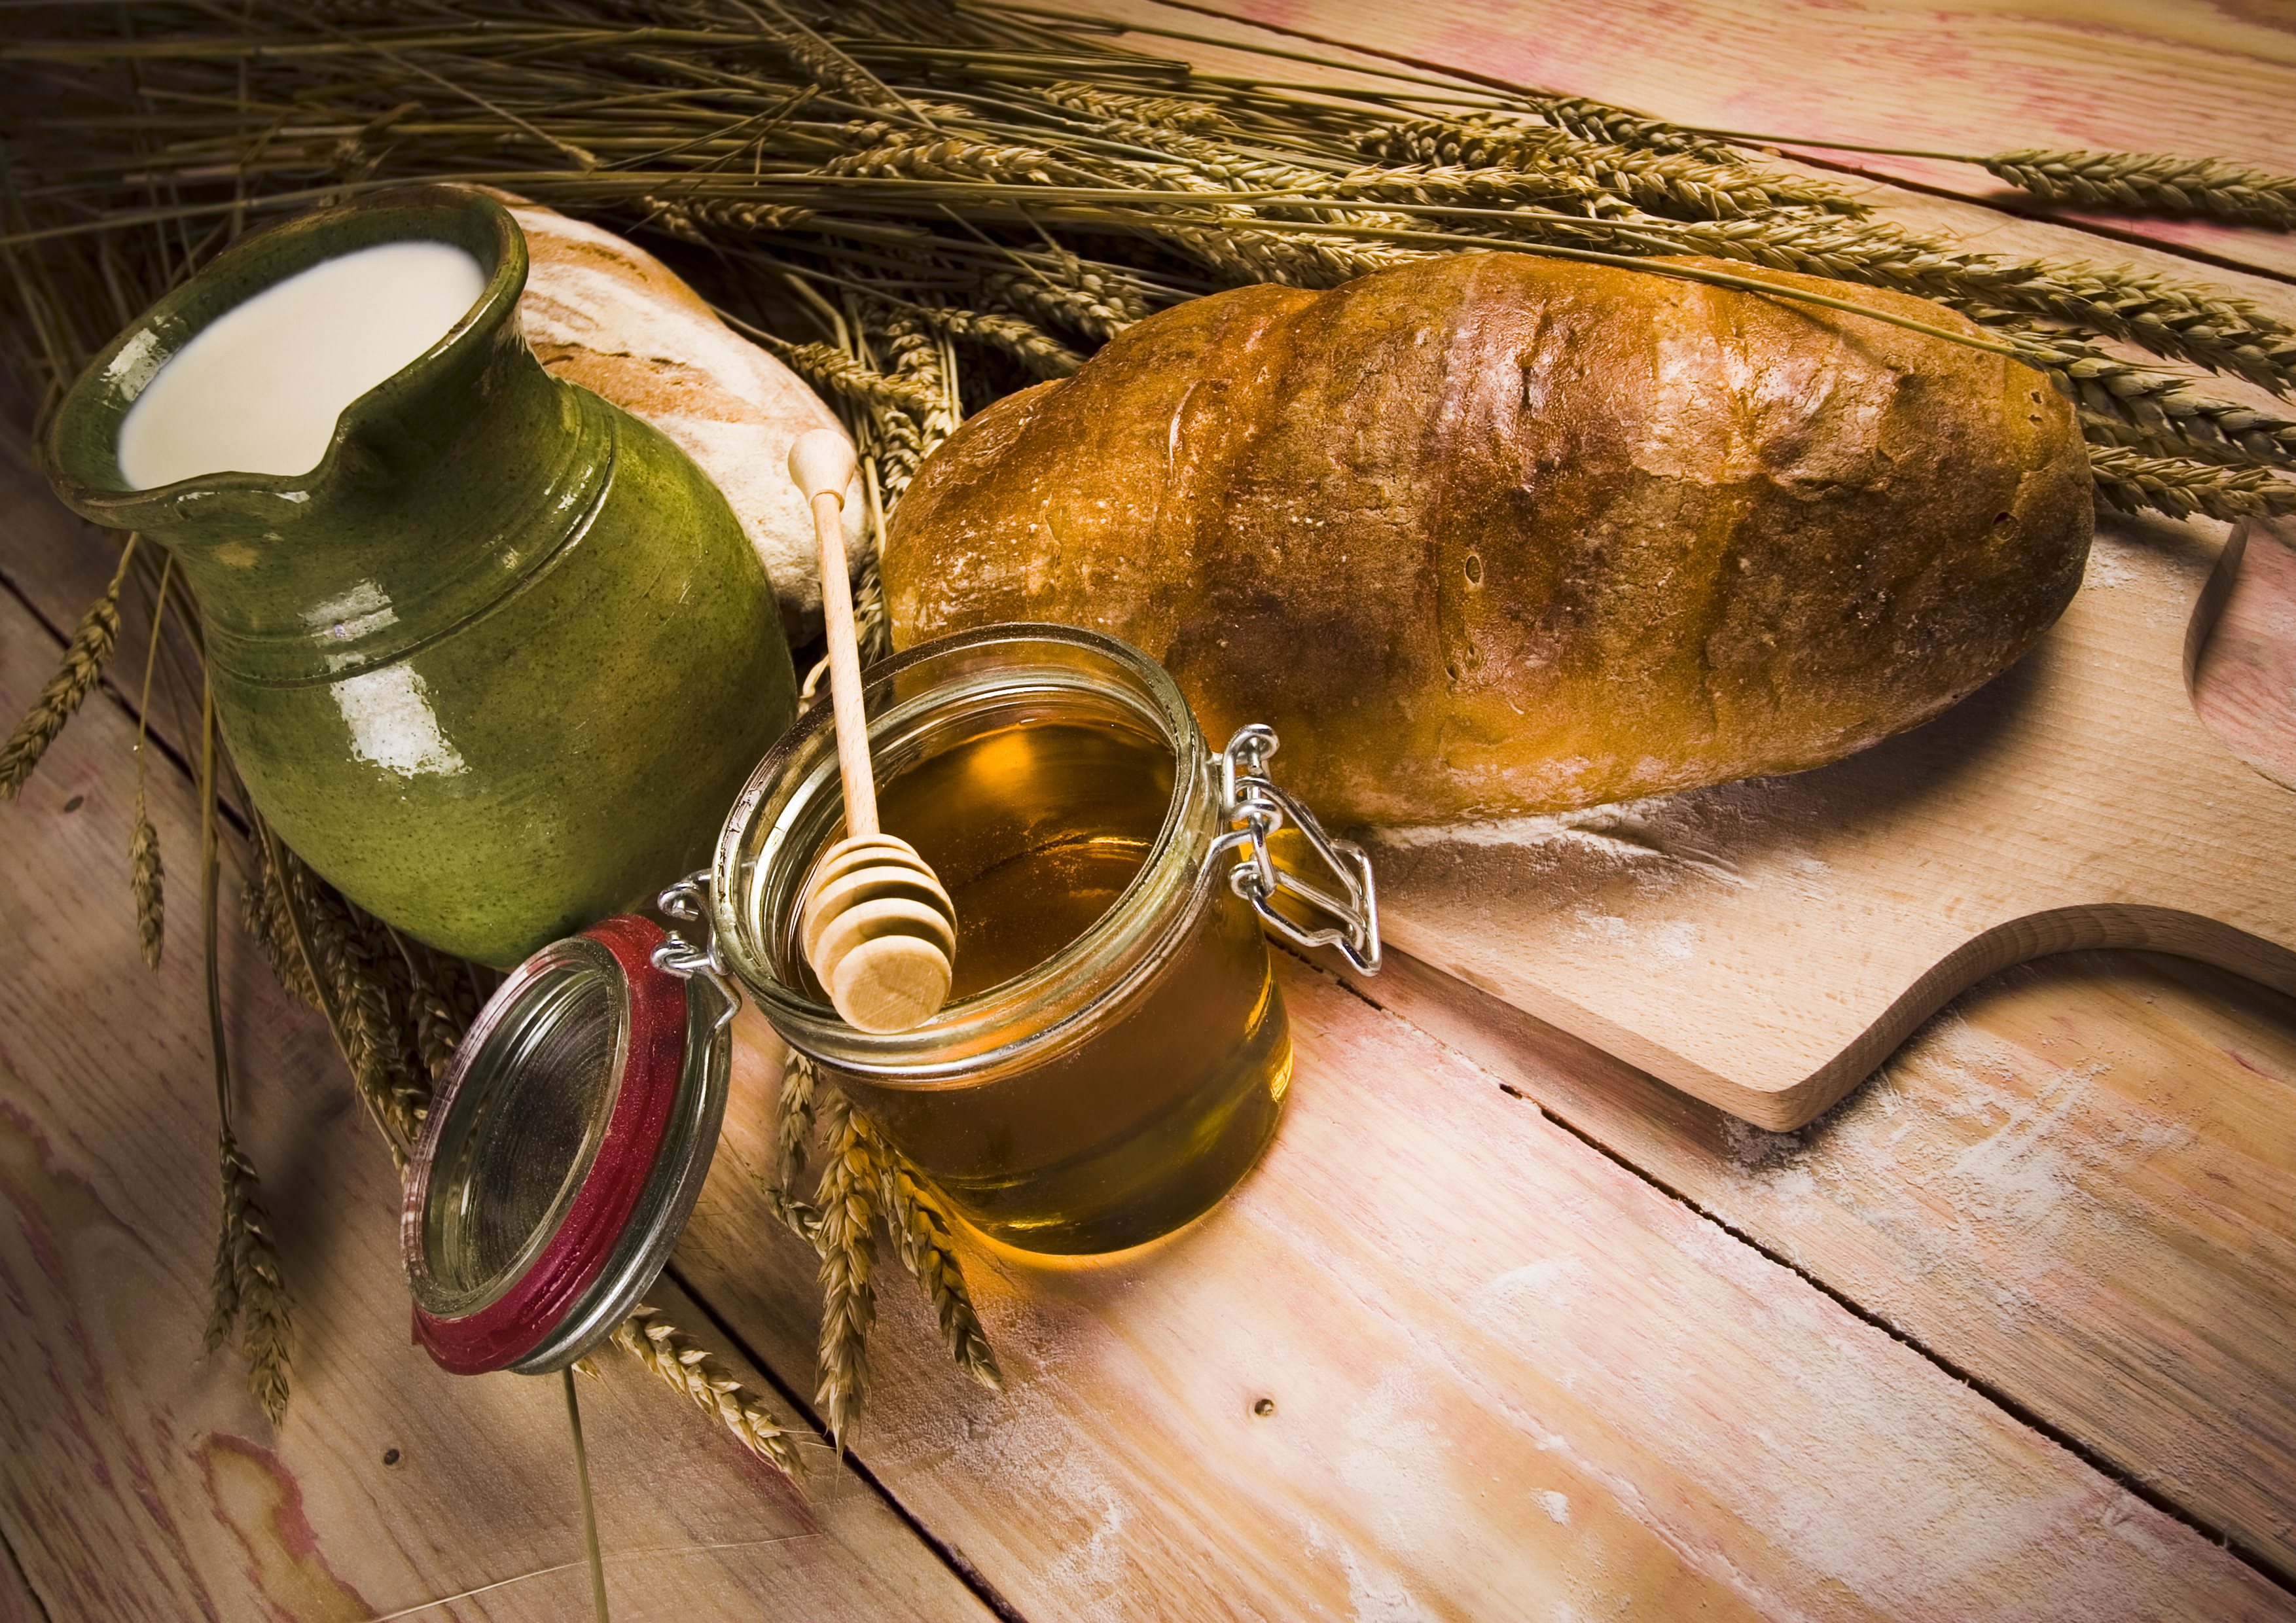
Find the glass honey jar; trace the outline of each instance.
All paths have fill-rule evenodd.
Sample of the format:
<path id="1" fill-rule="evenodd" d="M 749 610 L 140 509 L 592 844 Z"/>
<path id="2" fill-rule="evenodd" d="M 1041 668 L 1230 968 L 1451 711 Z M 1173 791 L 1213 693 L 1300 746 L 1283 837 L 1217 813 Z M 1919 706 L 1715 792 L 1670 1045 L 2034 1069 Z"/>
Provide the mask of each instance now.
<path id="1" fill-rule="evenodd" d="M 840 1021 L 806 962 L 795 928 L 815 858 L 845 834 L 832 726 L 825 706 L 806 715 L 760 764 L 727 820 L 712 873 L 712 922 L 726 963 L 784 1039 L 808 1056 L 984 1234 L 1025 1250 L 1077 1255 L 1123 1249 L 1167 1233 L 1207 1210 L 1250 1168 L 1274 1134 L 1292 1068 L 1289 1028 L 1261 926 L 1263 914 L 1303 940 L 1345 940 L 1365 967 L 1377 961 L 1368 865 L 1357 850 L 1323 842 L 1349 897 L 1338 901 L 1291 880 L 1265 857 L 1265 835 L 1284 815 L 1273 799 L 1260 802 L 1261 832 L 1238 826 L 1237 763 L 1209 750 L 1182 694 L 1161 668 L 1129 645 L 1084 629 L 1025 625 L 987 627 L 932 642 L 872 669 L 865 693 L 883 829 L 911 842 L 948 889 L 958 923 L 951 1001 L 922 1026 L 893 1034 L 866 1034 Z M 1348 927 L 1316 933 L 1232 881 L 1266 867 L 1286 890 L 1351 914 Z M 1246 729 L 1250 783 L 1275 739 L 1264 729 Z"/>

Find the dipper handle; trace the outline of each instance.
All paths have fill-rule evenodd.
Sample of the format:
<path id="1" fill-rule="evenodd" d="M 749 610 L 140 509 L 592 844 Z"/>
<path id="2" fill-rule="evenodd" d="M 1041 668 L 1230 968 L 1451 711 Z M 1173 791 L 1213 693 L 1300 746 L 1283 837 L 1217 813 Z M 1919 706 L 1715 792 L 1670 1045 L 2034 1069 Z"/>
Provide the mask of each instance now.
<path id="1" fill-rule="evenodd" d="M 849 831 L 855 837 L 873 836 L 879 830 L 865 720 L 861 702 L 859 664 L 841 523 L 842 497 L 858 468 L 854 448 L 842 432 L 821 428 L 798 437 L 787 457 L 790 475 L 808 503 L 816 528 L 837 742 Z"/>
<path id="2" fill-rule="evenodd" d="M 879 1033 L 907 1030 L 939 1009 L 952 983 L 955 920 L 947 892 L 913 847 L 880 834 L 842 534 L 841 500 L 857 469 L 854 448 L 843 434 L 819 429 L 800 437 L 789 451 L 789 473 L 811 506 L 819 553 L 833 716 L 849 836 L 824 854 L 808 880 L 801 919 L 803 949 L 840 1014 L 857 1029 Z"/>

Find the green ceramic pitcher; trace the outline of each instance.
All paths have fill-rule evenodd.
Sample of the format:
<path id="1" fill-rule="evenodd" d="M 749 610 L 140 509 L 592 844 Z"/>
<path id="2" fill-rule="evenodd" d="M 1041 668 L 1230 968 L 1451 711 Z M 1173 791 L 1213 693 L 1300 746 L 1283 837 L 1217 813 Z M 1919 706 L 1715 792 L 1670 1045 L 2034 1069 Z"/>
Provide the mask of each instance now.
<path id="1" fill-rule="evenodd" d="M 522 233 L 498 202 L 457 188 L 422 186 L 306 215 L 241 242 L 151 310 L 100 356 L 63 401 L 46 441 L 47 472 L 62 499 L 86 518 L 165 543 L 194 592 L 223 734 L 257 806 L 296 851 L 357 903 L 437 948 L 503 966 L 706 864 L 722 819 L 754 765 L 794 715 L 794 679 L 770 584 L 722 496 L 671 440 L 591 392 L 545 373 L 521 337 L 515 309 L 529 268 Z M 444 339 L 343 410 L 322 461 L 303 475 L 218 472 L 146 489 L 127 488 L 117 453 L 121 423 L 144 385 L 201 328 L 261 291 L 323 260 L 381 243 L 424 239 L 457 244 L 478 258 L 485 291 Z"/>

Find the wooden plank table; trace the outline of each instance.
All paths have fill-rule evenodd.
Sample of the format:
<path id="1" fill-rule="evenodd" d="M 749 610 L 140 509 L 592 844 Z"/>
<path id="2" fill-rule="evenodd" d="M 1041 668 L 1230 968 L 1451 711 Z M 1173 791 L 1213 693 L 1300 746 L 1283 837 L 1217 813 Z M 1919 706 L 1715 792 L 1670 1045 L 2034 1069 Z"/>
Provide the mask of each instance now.
<path id="1" fill-rule="evenodd" d="M 584 1400 L 617 1618 L 2296 1618 L 2296 1002 L 2174 958 L 2099 954 L 2054 958 L 1997 975 L 1956 1002 L 1833 1111 L 1794 1135 L 1752 1128 L 1407 958 L 1360 983 L 1283 959 L 1300 1060 L 1277 1146 L 1230 1202 L 1173 1241 L 1111 1263 L 1051 1267 L 972 1244 L 965 1258 L 1009 1389 L 980 1392 L 947 1365 L 921 1303 L 887 1281 L 856 1471 L 817 1470 L 808 1504 L 625 1357 L 609 1354 Z M 363 1125 L 325 1033 L 228 927 L 224 966 L 241 1108 L 297 1292 L 296 1406 L 275 1433 L 244 1396 L 235 1359 L 198 1357 L 213 1215 L 213 1109 L 195 930 L 197 818 L 183 773 L 155 755 L 151 789 L 175 903 L 168 955 L 156 973 L 138 962 L 126 889 L 133 697 L 107 688 L 65 733 L 0 826 L 0 1619 L 571 1617 L 587 1605 L 562 1409 L 547 1383 L 442 1376 L 407 1341 L 389 1160 Z M 2266 9 L 1693 1 L 1606 8 L 1255 1 L 1263 21 L 1738 128 L 1914 145 L 2083 144 L 2214 152 L 2296 172 L 2296 20 Z M 660 1301 L 767 1392 L 809 1393 L 817 1299 L 810 1256 L 767 1218 L 756 1186 L 773 1050 L 761 1037 L 739 1071 L 725 1145 Z M 2287 307 L 2288 239 L 2251 232 L 1992 213 L 1978 172 L 1893 168 L 1874 193 L 1898 217 L 1979 225 L 1997 242 L 2165 264 L 2185 253 L 2248 268 L 2205 272 Z M 13 466 L 0 487 L 0 714 L 21 710 L 116 554 Z M 2267 658 L 2296 658 L 2261 574 L 2238 628 Z M 2269 686 L 2225 699 L 2256 753 L 2281 747 Z M 1128 0 L 1124 15 L 1202 34 L 1233 25 Z M 182 717 L 152 721 L 180 756 Z"/>

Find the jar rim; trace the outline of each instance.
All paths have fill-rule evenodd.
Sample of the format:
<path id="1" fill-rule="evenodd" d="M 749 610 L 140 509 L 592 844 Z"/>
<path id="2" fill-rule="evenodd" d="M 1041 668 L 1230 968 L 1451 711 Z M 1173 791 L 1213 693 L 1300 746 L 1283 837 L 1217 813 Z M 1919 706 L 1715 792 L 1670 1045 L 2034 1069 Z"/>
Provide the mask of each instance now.
<path id="1" fill-rule="evenodd" d="M 414 1338 L 449 1373 L 545 1373 L 574 1361 L 609 1333 L 656 1278 L 687 1218 L 714 1152 L 726 1102 L 730 1049 L 711 1000 L 689 996 L 689 983 L 652 962 L 667 936 L 654 922 L 619 914 L 532 955 L 490 999 L 457 1052 L 411 1158 L 401 1220 L 401 1257 L 414 1301 Z M 554 1005 L 568 975 L 607 989 L 613 1037 L 609 1081 L 595 1102 L 586 1142 L 570 1164 L 557 1198 L 513 1258 L 463 1289 L 434 1275 L 430 1253 L 434 1207 L 462 1197 L 454 1174 L 442 1187 L 438 1177 L 472 1132 L 488 1132 L 499 1087 L 516 1075 L 562 1012 Z"/>
<path id="2" fill-rule="evenodd" d="M 863 672 L 873 755 L 882 736 L 927 715 L 937 672 L 947 679 L 1002 662 L 1015 680 L 1063 671 L 1129 679 L 1131 709 L 1155 725 L 1174 757 L 1174 786 L 1155 839 L 1136 873 L 1100 918 L 1068 944 L 1021 974 L 948 1006 L 906 1032 L 866 1034 L 846 1024 L 831 1005 L 783 979 L 775 965 L 784 918 L 758 916 L 758 902 L 793 893 L 816 852 L 790 849 L 796 812 L 838 793 L 832 709 L 825 696 L 803 714 L 754 770 L 722 828 L 709 885 L 714 928 L 727 961 L 769 1021 L 792 1045 L 882 1086 L 926 1088 L 968 1085 L 1073 1033 L 1091 1010 L 1160 962 L 1159 947 L 1185 923 L 1186 910 L 1169 906 L 1180 890 L 1201 891 L 1210 872 L 1201 859 L 1211 839 L 1208 813 L 1217 798 L 1210 756 L 1186 699 L 1161 666 L 1128 643 L 1085 627 L 1015 621 L 955 633 L 916 645 Z M 1030 690 L 985 685 L 971 695 L 984 701 Z M 1084 679 L 1062 684 L 1090 692 Z"/>

